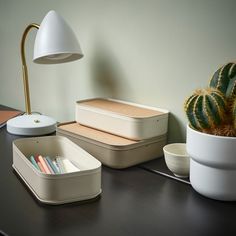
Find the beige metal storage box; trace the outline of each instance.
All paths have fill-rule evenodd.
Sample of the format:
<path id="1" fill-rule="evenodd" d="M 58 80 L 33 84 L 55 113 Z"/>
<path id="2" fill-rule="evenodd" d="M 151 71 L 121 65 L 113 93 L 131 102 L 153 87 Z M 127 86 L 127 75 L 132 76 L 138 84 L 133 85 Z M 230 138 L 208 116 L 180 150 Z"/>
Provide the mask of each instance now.
<path id="1" fill-rule="evenodd" d="M 13 167 L 33 193 L 41 202 L 52 204 L 58 204 L 94 198 L 101 193 L 101 163 L 88 153 L 65 137 L 53 136 L 47 136 L 45 137 L 27 138 L 15 140 L 13 143 Z M 28 158 L 32 155 L 38 155 L 38 154 L 46 156 L 54 157 L 58 155 L 66 158 L 72 161 L 79 167 L 80 171 L 62 174 L 46 174 L 39 171 L 32 165 Z"/>
<path id="2" fill-rule="evenodd" d="M 163 156 L 163 148 L 166 143 L 166 135 L 164 135 L 141 141 L 136 141 L 127 139 L 94 129 L 81 125 L 75 122 L 61 124 L 57 129 L 57 134 L 67 137 L 77 144 L 103 163 L 105 165 L 110 167 L 119 169 L 124 168 L 157 158 Z"/>
<path id="3" fill-rule="evenodd" d="M 86 100 L 78 101 L 76 105 L 76 121 L 81 124 L 104 131 L 133 140 L 139 140 L 148 139 L 157 136 L 163 135 L 167 133 L 168 119 L 168 111 L 163 109 L 155 108 L 136 104 L 112 99 L 95 98 L 95 99 Z"/>

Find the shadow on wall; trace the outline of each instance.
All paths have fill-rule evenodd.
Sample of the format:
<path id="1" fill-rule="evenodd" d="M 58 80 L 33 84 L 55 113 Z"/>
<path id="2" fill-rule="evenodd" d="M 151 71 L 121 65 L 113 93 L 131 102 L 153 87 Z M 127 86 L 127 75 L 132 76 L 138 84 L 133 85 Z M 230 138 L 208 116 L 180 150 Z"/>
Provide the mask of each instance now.
<path id="1" fill-rule="evenodd" d="M 185 142 L 186 138 L 186 130 L 184 126 L 182 123 L 174 114 L 170 113 L 169 113 L 168 130 L 168 143 L 183 142 Z"/>
<path id="2" fill-rule="evenodd" d="M 121 84 L 125 82 L 124 77 L 124 76 L 120 67 L 120 64 L 116 57 L 114 56 L 107 46 L 104 46 L 104 43 L 101 42 L 101 40 L 97 40 L 94 45 L 95 49 L 92 53 L 93 57 L 91 61 L 91 71 L 92 85 L 96 93 L 103 97 L 119 98 L 122 99 L 122 88 L 124 85 L 127 89 L 127 83 L 125 84 Z"/>
<path id="3" fill-rule="evenodd" d="M 97 40 L 94 44 L 94 51 L 92 52 L 91 67 L 91 77 L 92 81 L 91 85 L 93 89 L 98 96 L 103 97 L 118 98 L 116 99 L 126 100 L 126 97 L 130 94 L 124 94 L 128 92 L 131 93 L 132 89 L 127 82 L 127 79 L 122 72 L 122 70 L 119 62 L 113 53 L 109 50 L 109 46 L 105 45 L 101 40 Z M 185 142 L 186 136 L 186 132 L 185 128 L 182 123 L 174 114 L 170 113 L 169 115 L 168 134 L 168 143 L 179 142 Z"/>

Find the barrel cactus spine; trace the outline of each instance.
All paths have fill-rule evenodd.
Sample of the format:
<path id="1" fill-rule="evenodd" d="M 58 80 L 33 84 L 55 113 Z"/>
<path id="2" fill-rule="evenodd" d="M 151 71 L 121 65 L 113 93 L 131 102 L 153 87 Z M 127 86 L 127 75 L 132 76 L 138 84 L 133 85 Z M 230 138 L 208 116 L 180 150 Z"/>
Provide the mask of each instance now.
<path id="1" fill-rule="evenodd" d="M 235 131 L 236 133 L 236 99 L 234 99 L 233 107 L 232 111 L 233 117 L 233 122 Z"/>
<path id="2" fill-rule="evenodd" d="M 184 108 L 191 126 L 197 130 L 209 133 L 211 133 L 211 130 L 223 123 L 225 119 L 226 105 L 226 101 L 225 97 L 221 92 L 216 89 L 212 88 L 205 89 L 199 89 L 195 91 L 193 95 L 192 95 L 185 101 Z"/>
<path id="3" fill-rule="evenodd" d="M 228 98 L 226 99 L 231 99 L 235 97 L 236 95 L 236 64 L 234 63 L 227 63 L 227 64 L 218 69 L 214 74 L 210 81 L 209 86 L 212 88 L 218 89 L 220 91 Z"/>

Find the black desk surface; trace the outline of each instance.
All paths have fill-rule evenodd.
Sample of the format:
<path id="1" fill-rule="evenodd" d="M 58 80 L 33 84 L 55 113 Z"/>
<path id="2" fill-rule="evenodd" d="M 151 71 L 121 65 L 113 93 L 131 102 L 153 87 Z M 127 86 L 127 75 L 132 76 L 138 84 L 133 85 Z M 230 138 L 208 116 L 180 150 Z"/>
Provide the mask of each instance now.
<path id="1" fill-rule="evenodd" d="M 148 171 L 137 166 L 123 170 L 116 170 L 105 167 L 102 168 L 102 193 L 100 198 L 89 202 L 76 203 L 54 206 L 46 205 L 38 202 L 13 170 L 12 166 L 12 141 L 18 137 L 7 133 L 5 128 L 0 128 L 0 229 L 10 236 L 18 235 L 23 236 L 31 235 L 35 236 L 54 235 L 60 236 L 61 235 L 101 235 L 105 236 L 146 235 L 182 235 L 186 236 L 203 235 L 236 235 L 236 202 L 221 202 L 205 198 L 194 191 L 190 185 L 182 183 Z"/>

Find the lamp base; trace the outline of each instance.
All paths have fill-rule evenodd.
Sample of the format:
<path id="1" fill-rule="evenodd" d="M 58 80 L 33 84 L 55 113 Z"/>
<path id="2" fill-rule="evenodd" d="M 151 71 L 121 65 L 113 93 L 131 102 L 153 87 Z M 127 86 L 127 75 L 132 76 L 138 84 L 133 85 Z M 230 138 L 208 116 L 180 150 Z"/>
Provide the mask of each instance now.
<path id="1" fill-rule="evenodd" d="M 36 114 L 24 114 L 26 115 L 18 116 L 7 121 L 7 131 L 12 134 L 18 135 L 31 136 L 35 136 L 49 134 L 55 132 L 56 128 L 56 120 L 47 116 Z"/>

